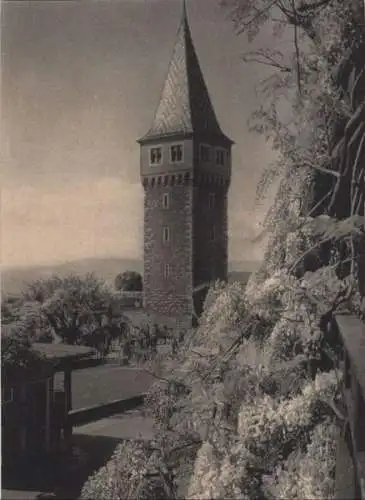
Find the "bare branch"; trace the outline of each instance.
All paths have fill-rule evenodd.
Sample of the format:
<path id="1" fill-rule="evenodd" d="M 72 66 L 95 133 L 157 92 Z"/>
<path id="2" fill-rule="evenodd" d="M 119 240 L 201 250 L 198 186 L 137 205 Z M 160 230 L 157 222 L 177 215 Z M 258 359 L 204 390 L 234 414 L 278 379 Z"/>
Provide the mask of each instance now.
<path id="1" fill-rule="evenodd" d="M 242 60 L 246 63 L 253 63 L 251 62 L 267 65 L 275 68 L 281 71 L 290 73 L 293 70 L 288 66 L 284 65 L 279 62 L 274 58 L 274 54 L 277 55 L 282 55 L 277 52 L 270 54 L 263 49 L 259 49 L 253 52 L 248 52 L 242 55 Z"/>
<path id="2" fill-rule="evenodd" d="M 341 176 L 340 173 L 333 170 L 331 170 L 321 166 L 307 163 L 307 165 L 314 169 L 322 172 L 333 176 L 337 178 L 338 180 Z"/>
<path id="3" fill-rule="evenodd" d="M 318 2 L 314 2 L 310 4 L 302 4 L 298 9 L 299 12 L 306 12 L 316 10 L 316 9 L 325 7 L 330 4 L 333 0 L 319 0 Z"/>
<path id="4" fill-rule="evenodd" d="M 340 420 L 345 421 L 349 420 L 346 414 L 346 410 L 342 408 L 339 408 L 338 404 L 337 404 L 332 400 L 328 398 L 323 397 L 322 396 L 321 401 L 329 406 Z"/>
<path id="5" fill-rule="evenodd" d="M 264 9 L 260 10 L 259 10 L 255 8 L 256 12 L 256 14 L 248 21 L 244 23 L 242 23 L 242 27 L 238 30 L 238 34 L 241 34 L 245 29 L 249 27 L 262 16 L 274 6 L 277 2 L 277 0 L 272 0 Z"/>
<path id="6" fill-rule="evenodd" d="M 301 76 L 300 59 L 300 55 L 298 37 L 298 27 L 296 22 L 294 25 L 294 42 L 296 58 L 296 66 L 297 70 L 296 74 L 297 78 L 297 87 L 299 96 L 301 96 L 302 92 L 301 83 Z M 296 16 L 297 18 L 297 14 L 295 6 L 295 0 L 292 0 L 292 6 L 295 18 Z"/>

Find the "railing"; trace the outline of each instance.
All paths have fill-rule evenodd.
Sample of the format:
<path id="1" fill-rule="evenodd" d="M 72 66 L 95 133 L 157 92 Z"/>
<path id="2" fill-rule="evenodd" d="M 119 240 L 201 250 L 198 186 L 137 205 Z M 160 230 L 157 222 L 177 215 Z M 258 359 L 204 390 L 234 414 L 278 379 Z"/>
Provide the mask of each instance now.
<path id="1" fill-rule="evenodd" d="M 116 400 L 105 403 L 69 411 L 68 418 L 70 427 L 81 426 L 116 414 L 121 413 L 143 406 L 145 394 L 139 394 L 129 398 Z"/>
<path id="2" fill-rule="evenodd" d="M 339 437 L 336 470 L 336 498 L 348 498 L 365 500 L 365 324 L 358 318 L 349 314 L 342 313 L 335 315 L 333 325 L 334 331 L 342 347 L 341 353 L 340 368 L 343 374 L 343 382 L 342 391 L 347 420 L 343 434 Z M 345 455 L 349 455 L 347 461 Z"/>

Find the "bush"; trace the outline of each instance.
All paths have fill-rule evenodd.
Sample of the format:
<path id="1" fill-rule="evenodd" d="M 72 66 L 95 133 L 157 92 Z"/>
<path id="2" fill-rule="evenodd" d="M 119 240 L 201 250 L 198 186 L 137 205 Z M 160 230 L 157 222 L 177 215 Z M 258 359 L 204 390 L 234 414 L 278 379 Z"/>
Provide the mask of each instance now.
<path id="1" fill-rule="evenodd" d="M 16 379 L 20 380 L 28 376 L 29 373 L 42 373 L 42 369 L 47 370 L 50 365 L 50 362 L 36 351 L 32 349 L 32 343 L 30 338 L 24 335 L 20 335 L 16 332 L 12 331 L 2 331 L 1 338 L 1 358 L 2 386 L 6 383 L 8 379 L 12 380 Z"/>
<path id="2" fill-rule="evenodd" d="M 337 387 L 337 381 L 334 373 L 318 375 L 315 380 L 304 385 L 299 395 L 285 399 L 277 399 L 267 395 L 259 396 L 250 404 L 243 402 L 239 414 L 236 438 L 223 456 L 215 449 L 214 443 L 205 443 L 198 454 L 189 491 L 189 498 L 226 498 L 249 499 L 262 497 L 262 487 L 264 476 L 270 475 L 288 460 L 292 453 L 308 445 L 314 429 L 321 421 L 325 423 L 327 416 L 327 409 L 321 400 L 334 395 Z M 322 460 L 320 455 L 311 459 Z M 301 498 L 312 498 L 304 494 Z"/>
<path id="3" fill-rule="evenodd" d="M 81 499 L 86 500 L 127 500 L 135 498 L 135 492 L 143 477 L 147 470 L 147 464 L 149 456 L 145 443 L 129 441 L 125 441 L 118 445 L 109 461 L 100 469 L 91 476 L 84 485 L 81 492 Z"/>
<path id="4" fill-rule="evenodd" d="M 138 272 L 132 271 L 126 271 L 126 272 L 118 274 L 115 279 L 114 284 L 116 290 L 121 291 L 142 291 L 143 287 L 142 276 Z"/>
<path id="5" fill-rule="evenodd" d="M 300 449 L 295 450 L 288 458 L 283 465 L 277 468 L 273 474 L 265 478 L 263 490 L 268 499 L 286 499 L 301 500 L 304 498 L 316 499 L 331 498 L 334 490 L 334 475 L 336 456 L 336 441 L 338 433 L 338 428 L 331 421 L 327 420 L 315 427 L 311 433 L 309 440 L 310 442 L 304 451 Z"/>

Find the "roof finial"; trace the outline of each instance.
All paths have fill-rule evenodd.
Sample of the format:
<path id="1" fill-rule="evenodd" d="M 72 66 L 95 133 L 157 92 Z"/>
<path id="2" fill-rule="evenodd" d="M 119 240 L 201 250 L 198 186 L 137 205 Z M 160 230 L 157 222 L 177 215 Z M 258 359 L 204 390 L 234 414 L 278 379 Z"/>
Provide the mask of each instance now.
<path id="1" fill-rule="evenodd" d="M 183 22 L 187 23 L 187 11 L 186 0 L 183 0 Z"/>

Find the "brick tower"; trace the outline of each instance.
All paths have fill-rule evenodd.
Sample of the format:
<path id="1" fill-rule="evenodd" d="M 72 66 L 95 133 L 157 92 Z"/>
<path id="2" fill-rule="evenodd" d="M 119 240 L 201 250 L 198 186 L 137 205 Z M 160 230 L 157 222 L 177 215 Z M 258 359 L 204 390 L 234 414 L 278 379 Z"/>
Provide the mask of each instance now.
<path id="1" fill-rule="evenodd" d="M 227 228 L 227 197 L 231 174 L 231 149 L 233 142 L 223 134 L 216 117 L 193 44 L 184 2 L 183 13 L 167 75 L 152 125 L 148 133 L 138 141 L 141 147 L 141 179 L 144 189 L 144 305 L 146 310 L 157 315 L 164 315 L 175 318 L 184 323 L 191 324 L 195 316 L 200 314 L 209 283 L 218 279 L 227 280 L 228 241 Z"/>

